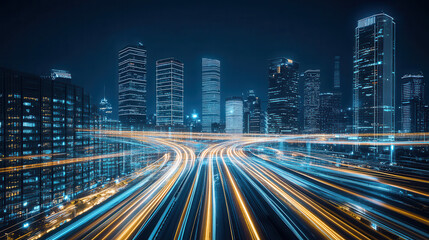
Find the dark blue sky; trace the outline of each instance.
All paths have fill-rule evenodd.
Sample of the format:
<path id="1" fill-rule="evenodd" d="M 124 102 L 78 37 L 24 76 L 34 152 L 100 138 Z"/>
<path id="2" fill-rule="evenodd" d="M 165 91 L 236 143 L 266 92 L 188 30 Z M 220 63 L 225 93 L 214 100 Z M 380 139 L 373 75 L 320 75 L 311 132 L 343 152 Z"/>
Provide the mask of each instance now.
<path id="1" fill-rule="evenodd" d="M 148 51 L 148 113 L 153 113 L 155 108 L 155 60 L 172 56 L 185 63 L 185 106 L 186 114 L 201 107 L 201 57 L 211 57 L 221 60 L 221 81 L 222 99 L 234 95 L 239 95 L 249 89 L 255 89 L 256 94 L 265 100 L 267 92 L 267 59 L 282 56 L 288 57 L 300 63 L 300 70 L 321 68 L 322 90 L 329 90 L 333 83 L 333 59 L 336 54 L 342 57 L 342 89 L 345 95 L 344 104 L 351 105 L 352 66 L 354 30 L 358 19 L 383 11 L 395 18 L 397 25 L 397 84 L 404 73 L 421 71 L 427 73 L 429 66 L 427 55 L 429 51 L 429 20 L 423 4 L 411 1 L 305 1 L 241 1 L 237 2 L 207 1 L 104 1 L 2 1 L 0 8 L 0 66 L 38 74 L 47 73 L 52 67 L 71 71 L 75 83 L 85 87 L 96 103 L 102 97 L 104 84 L 106 88 L 106 96 L 116 110 L 117 104 L 117 51 L 129 43 L 144 42 Z"/>

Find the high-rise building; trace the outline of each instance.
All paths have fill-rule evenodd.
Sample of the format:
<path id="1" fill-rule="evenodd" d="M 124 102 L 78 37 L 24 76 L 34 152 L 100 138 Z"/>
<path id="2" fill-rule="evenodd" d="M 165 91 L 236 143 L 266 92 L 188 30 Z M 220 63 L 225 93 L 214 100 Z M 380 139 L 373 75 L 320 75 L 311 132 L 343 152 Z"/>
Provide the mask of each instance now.
<path id="1" fill-rule="evenodd" d="M 118 96 L 119 100 L 119 110 L 118 108 L 119 119 L 123 126 L 136 129 L 140 129 L 146 124 L 146 88 L 147 82 L 146 77 L 147 69 L 146 71 L 147 53 L 146 48 L 140 43 L 137 45 L 128 45 L 119 51 L 119 60 L 118 64 L 119 68 L 118 72 L 119 76 L 119 92 Z"/>
<path id="2" fill-rule="evenodd" d="M 330 120 L 332 121 L 334 125 L 331 133 L 343 133 L 346 131 L 346 127 L 347 123 L 344 121 L 345 119 L 344 115 L 345 111 L 342 107 L 342 100 L 341 83 L 340 60 L 340 56 L 335 56 L 334 59 L 334 84 L 333 89 L 334 89 L 332 98 L 333 98 L 335 102 L 334 103 L 332 111 L 333 111 L 333 119 Z M 324 133 L 323 130 L 322 133 Z"/>
<path id="3" fill-rule="evenodd" d="M 345 131 L 345 124 L 342 124 L 340 117 L 342 116 L 341 114 L 339 104 L 340 106 L 339 95 L 331 92 L 326 93 L 320 93 L 320 110 L 319 108 L 320 114 L 319 123 L 321 133 L 340 133 Z"/>
<path id="4" fill-rule="evenodd" d="M 244 102 L 244 133 L 261 133 L 261 129 L 263 122 L 261 110 L 261 105 L 260 100 L 255 94 L 253 90 L 249 90 L 247 96 L 247 97 Z"/>
<path id="5" fill-rule="evenodd" d="M 401 95 L 401 118 L 402 132 L 408 133 L 413 132 L 422 132 L 425 130 L 424 113 L 424 78 L 423 74 L 408 74 L 401 77 L 402 82 Z"/>
<path id="6" fill-rule="evenodd" d="M 319 110 L 320 100 L 320 70 L 308 70 L 303 73 L 304 83 L 304 133 L 317 133 L 320 131 L 319 122 L 319 118 L 320 114 Z"/>
<path id="7" fill-rule="evenodd" d="M 381 13 L 359 20 L 356 27 L 355 32 L 354 67 L 354 81 L 353 85 L 354 91 L 354 97 L 353 101 L 354 109 L 354 119 L 355 133 L 391 133 L 395 131 L 395 23 L 392 18 L 386 14 Z"/>
<path id="8" fill-rule="evenodd" d="M 65 70 L 52 69 L 51 71 L 51 75 L 50 77 L 52 80 L 65 82 L 66 83 L 71 83 L 71 79 L 72 79 L 71 75 L 69 71 Z"/>
<path id="9" fill-rule="evenodd" d="M 232 97 L 227 99 L 226 98 L 225 107 L 225 114 L 226 118 L 225 127 L 225 132 L 228 133 L 235 134 L 239 134 L 243 133 L 243 99 L 240 97 Z"/>
<path id="10" fill-rule="evenodd" d="M 176 126 L 184 124 L 184 64 L 181 62 L 173 58 L 169 58 L 165 59 L 159 60 L 156 63 L 156 124 L 159 126 Z"/>
<path id="11" fill-rule="evenodd" d="M 268 117 L 268 129 L 269 133 L 297 133 L 299 128 L 298 118 L 299 112 L 299 98 L 298 87 L 299 73 L 298 75 L 299 64 L 290 59 L 281 57 L 269 61 L 268 78 L 269 83 L 268 96 L 268 105 L 267 109 Z"/>
<path id="12" fill-rule="evenodd" d="M 82 88 L 71 84 L 71 77 L 70 73 L 66 78 L 54 77 L 44 78 L 30 74 L 0 68 L 0 157 L 3 158 L 1 164 L 3 168 L 40 163 L 46 163 L 57 160 L 66 153 L 68 158 L 77 157 L 79 153 L 90 144 L 89 137 L 77 132 L 76 129 L 90 129 L 90 101 L 89 97 Z M 89 188 L 91 183 L 90 172 L 95 169 L 87 162 L 41 168 L 1 173 L 0 196 L 0 224 L 13 222 L 23 218 L 33 216 L 80 193 Z M 29 155 L 35 156 L 30 158 L 22 158 Z"/>
<path id="13" fill-rule="evenodd" d="M 429 132 L 429 105 L 424 105 L 423 108 L 424 116 L 423 120 L 424 124 L 424 132 Z"/>
<path id="14" fill-rule="evenodd" d="M 220 61 L 215 59 L 202 58 L 202 132 L 212 132 L 212 123 L 220 123 Z"/>

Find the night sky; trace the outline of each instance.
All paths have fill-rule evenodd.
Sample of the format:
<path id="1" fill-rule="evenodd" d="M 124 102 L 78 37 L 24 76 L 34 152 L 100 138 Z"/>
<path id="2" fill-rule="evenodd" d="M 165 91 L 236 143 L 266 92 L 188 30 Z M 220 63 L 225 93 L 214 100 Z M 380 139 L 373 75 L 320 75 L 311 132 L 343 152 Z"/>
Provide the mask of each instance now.
<path id="1" fill-rule="evenodd" d="M 345 96 L 343 102 L 347 106 L 351 106 L 352 70 L 354 35 L 357 20 L 382 11 L 394 17 L 397 28 L 396 42 L 397 54 L 397 84 L 398 90 L 401 75 L 423 71 L 427 76 L 429 71 L 429 18 L 423 3 L 409 1 L 394 2 L 358 1 L 285 1 L 242 1 L 233 3 L 217 1 L 197 2 L 171 1 L 104 1 L 13 1 L 0 3 L 0 66 L 40 75 L 48 73 L 53 68 L 70 70 L 75 84 L 82 86 L 91 94 L 93 102 L 97 103 L 103 96 L 103 86 L 106 86 L 106 96 L 117 113 L 117 51 L 128 44 L 144 43 L 148 51 L 148 114 L 155 112 L 155 60 L 172 56 L 185 63 L 185 115 L 195 109 L 200 113 L 201 103 L 201 57 L 218 58 L 221 62 L 221 86 L 222 100 L 229 96 L 238 95 L 252 88 L 264 101 L 267 97 L 267 59 L 283 56 L 290 58 L 300 63 L 300 71 L 321 68 L 322 91 L 329 91 L 333 84 L 333 59 L 335 55 L 341 56 L 341 70 L 342 90 Z"/>

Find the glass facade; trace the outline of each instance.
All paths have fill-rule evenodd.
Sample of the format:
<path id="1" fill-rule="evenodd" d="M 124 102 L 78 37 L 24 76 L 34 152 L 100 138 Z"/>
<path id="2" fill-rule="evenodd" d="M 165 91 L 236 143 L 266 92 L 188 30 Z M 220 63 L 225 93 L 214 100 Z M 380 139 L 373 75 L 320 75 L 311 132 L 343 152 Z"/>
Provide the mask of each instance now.
<path id="1" fill-rule="evenodd" d="M 268 133 L 275 133 L 284 134 L 291 133 L 298 133 L 299 127 L 298 117 L 299 113 L 299 95 L 298 90 L 299 72 L 298 74 L 299 64 L 290 59 L 284 58 L 276 58 L 269 61 L 268 78 L 268 105 L 267 109 L 268 119 Z"/>
<path id="2" fill-rule="evenodd" d="M 183 126 L 184 120 L 184 64 L 181 62 L 172 58 L 169 58 L 156 61 L 156 124 L 159 126 Z"/>
<path id="3" fill-rule="evenodd" d="M 241 97 L 232 97 L 227 99 L 226 98 L 225 107 L 225 114 L 226 118 L 225 127 L 225 131 L 226 133 L 235 134 L 239 134 L 243 133 L 243 101 Z"/>
<path id="4" fill-rule="evenodd" d="M 139 143 L 125 143 L 119 139 L 110 138 L 96 134 L 91 134 L 79 129 L 106 129 L 117 130 L 120 122 L 109 120 L 103 121 L 97 106 L 90 107 L 90 98 L 81 87 L 73 85 L 67 79 L 53 78 L 43 78 L 38 76 L 0 68 L 0 166 L 1 170 L 0 175 L 0 227 L 10 226 L 25 219 L 30 219 L 31 224 L 44 224 L 42 220 L 57 207 L 62 205 L 77 197 L 87 194 L 93 189 L 106 183 L 112 182 L 119 177 L 127 175 L 143 167 L 152 153 L 143 146 L 136 149 L 131 146 Z M 98 156 L 110 153 L 117 153 L 122 151 L 135 151 L 125 156 L 109 157 L 103 158 Z M 93 161 L 90 157 L 97 157 Z"/>
<path id="5" fill-rule="evenodd" d="M 244 133 L 263 133 L 263 126 L 262 122 L 263 120 L 261 114 L 261 105 L 260 100 L 259 98 L 255 96 L 255 94 L 253 90 L 249 90 L 247 96 L 247 98 L 244 102 Z"/>
<path id="6" fill-rule="evenodd" d="M 345 121 L 342 117 L 340 106 L 340 101 L 341 95 L 336 92 L 329 92 L 325 93 L 320 93 L 320 106 L 319 110 L 320 114 L 319 123 L 321 133 L 326 133 L 330 134 L 337 133 L 341 133 L 345 132 L 346 125 Z"/>
<path id="7" fill-rule="evenodd" d="M 119 69 L 118 73 L 119 75 L 119 92 L 118 96 L 119 100 L 119 110 L 118 108 L 119 119 L 124 127 L 131 127 L 135 129 L 142 129 L 146 122 L 146 115 L 147 99 L 146 95 L 147 87 L 147 83 L 146 76 L 147 72 L 146 68 L 147 58 L 147 52 L 143 44 L 139 43 L 138 45 L 134 46 L 129 45 L 119 51 L 119 59 L 118 63 Z"/>
<path id="8" fill-rule="evenodd" d="M 340 75 L 340 56 L 335 56 L 334 59 L 334 89 L 339 91 L 340 89 L 341 80 Z"/>
<path id="9" fill-rule="evenodd" d="M 320 70 L 308 70 L 303 73 L 304 87 L 304 133 L 317 133 L 320 131 L 319 120 L 319 115 L 320 115 L 319 111 L 320 99 L 319 100 L 320 92 Z"/>
<path id="10" fill-rule="evenodd" d="M 212 123 L 220 123 L 220 61 L 215 59 L 202 58 L 202 132 L 212 132 Z"/>
<path id="11" fill-rule="evenodd" d="M 402 79 L 401 98 L 401 126 L 402 132 L 408 133 L 413 132 L 421 132 L 425 131 L 424 110 L 424 78 L 423 74 L 410 74 L 402 76 L 401 81 Z"/>
<path id="12" fill-rule="evenodd" d="M 99 104 L 99 112 L 103 121 L 104 120 L 112 119 L 112 113 L 113 111 L 112 106 L 108 101 L 106 98 L 102 98 Z"/>
<path id="13" fill-rule="evenodd" d="M 354 119 L 355 133 L 390 133 L 395 131 L 395 23 L 392 17 L 382 13 L 359 20 L 355 32 L 354 67 L 354 97 L 353 101 L 354 107 Z"/>

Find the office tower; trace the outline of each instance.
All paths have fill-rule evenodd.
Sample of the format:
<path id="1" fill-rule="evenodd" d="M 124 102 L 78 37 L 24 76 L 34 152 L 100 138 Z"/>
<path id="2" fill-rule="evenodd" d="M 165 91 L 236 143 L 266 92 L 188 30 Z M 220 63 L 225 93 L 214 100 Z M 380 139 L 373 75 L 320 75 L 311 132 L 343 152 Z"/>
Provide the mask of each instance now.
<path id="1" fill-rule="evenodd" d="M 261 111 L 261 105 L 260 100 L 259 98 L 255 96 L 255 94 L 253 90 L 249 90 L 247 96 L 247 97 L 244 102 L 244 133 L 261 133 L 262 120 Z"/>
<path id="2" fill-rule="evenodd" d="M 267 134 L 269 131 L 268 126 L 269 126 L 268 122 L 269 124 L 269 119 L 267 111 L 265 111 L 262 113 L 262 117 L 263 121 L 262 119 L 261 133 Z"/>
<path id="3" fill-rule="evenodd" d="M 141 155 L 113 157 L 87 161 L 73 161 L 63 164 L 59 164 L 61 160 L 97 156 L 123 150 L 130 150 L 130 145 L 123 142 L 105 141 L 100 137 L 78 129 L 98 129 L 100 125 L 100 116 L 97 105 L 90 106 L 90 96 L 84 92 L 83 88 L 71 84 L 71 78 L 47 77 L 41 77 L 26 73 L 0 68 L 0 151 L 2 169 L 14 168 L 10 171 L 0 172 L 0 226 L 10 226 L 27 218 L 32 227 L 36 225 L 55 208 L 103 184 L 142 168 L 147 159 Z M 45 164 L 40 167 L 27 169 L 22 166 L 32 164 Z"/>
<path id="4" fill-rule="evenodd" d="M 334 88 L 335 90 L 339 90 L 340 88 L 340 56 L 335 56 L 334 59 Z"/>
<path id="5" fill-rule="evenodd" d="M 298 87 L 298 81 L 299 77 L 298 72 L 299 64 L 290 59 L 284 58 L 283 57 L 270 60 L 269 63 L 268 79 L 269 83 L 268 96 L 268 105 L 267 109 L 268 117 L 268 129 L 269 133 L 297 133 L 298 131 L 299 100 Z"/>
<path id="6" fill-rule="evenodd" d="M 146 48 L 140 43 L 137 45 L 128 45 L 119 51 L 119 60 L 118 64 L 119 68 L 118 72 L 119 76 L 119 92 L 118 96 L 119 100 L 119 107 L 118 111 L 120 120 L 123 126 L 135 129 L 142 129 L 146 122 L 146 88 L 147 82 L 146 77 L 147 69 L 146 71 L 147 53 Z"/>
<path id="7" fill-rule="evenodd" d="M 353 101 L 355 113 L 354 117 L 355 133 L 391 133 L 395 131 L 395 25 L 393 18 L 383 13 L 359 20 L 356 27 L 355 32 L 354 67 L 354 97 Z"/>
<path id="8" fill-rule="evenodd" d="M 112 112 L 113 110 L 111 105 L 105 97 L 100 101 L 99 106 L 99 112 L 103 121 L 107 120 L 112 119 Z"/>
<path id="9" fill-rule="evenodd" d="M 320 93 L 320 70 L 308 70 L 303 73 L 304 83 L 304 133 L 317 133 L 320 131 L 319 124 L 319 109 L 320 101 L 319 97 Z"/>
<path id="10" fill-rule="evenodd" d="M 220 123 L 220 61 L 215 59 L 202 58 L 202 132 L 211 132 L 211 128 L 213 123 Z"/>
<path id="11" fill-rule="evenodd" d="M 239 134 L 243 133 L 243 99 L 240 97 L 231 97 L 227 99 L 226 98 L 225 107 L 225 114 L 226 118 L 225 127 L 225 132 L 228 133 L 235 134 Z"/>
<path id="12" fill-rule="evenodd" d="M 408 74 L 401 77 L 402 82 L 401 95 L 401 116 L 402 132 L 408 133 L 413 132 L 423 132 L 425 128 L 424 115 L 424 78 L 423 74 Z"/>
<path id="13" fill-rule="evenodd" d="M 185 125 L 189 131 L 193 132 L 197 132 L 201 131 L 201 120 L 198 113 L 197 113 L 195 109 L 194 109 L 190 115 L 186 115 L 185 121 Z"/>
<path id="14" fill-rule="evenodd" d="M 429 132 L 429 105 L 424 105 L 423 108 L 424 116 L 423 120 L 424 124 L 424 132 Z"/>
<path id="15" fill-rule="evenodd" d="M 176 126 L 184 124 L 184 64 L 181 62 L 172 58 L 165 59 L 159 60 L 156 63 L 156 124 L 159 126 Z"/>
<path id="16" fill-rule="evenodd" d="M 70 84 L 71 75 L 65 78 L 54 77 L 50 78 L 43 78 L 30 74 L 0 68 L 0 156 L 5 157 L 2 161 L 2 167 L 22 166 L 27 164 L 46 163 L 57 160 L 62 156 L 69 158 L 78 157 L 90 143 L 89 137 L 77 132 L 76 129 L 90 129 L 90 99 L 81 87 Z M 2 181 L 0 188 L 2 188 L 0 200 L 0 224 L 14 222 L 26 217 L 31 217 L 55 205 L 68 200 L 89 188 L 93 180 L 90 172 L 94 170 L 89 162 L 48 167 L 1 173 L 0 177 Z M 31 158 L 21 158 L 29 155 L 36 155 Z"/>
<path id="17" fill-rule="evenodd" d="M 325 93 L 320 93 L 320 119 L 319 117 L 320 131 L 322 133 L 341 133 L 345 131 L 345 126 L 346 124 L 344 119 L 339 119 L 343 116 L 340 111 L 340 102 L 338 97 L 339 95 L 335 93 L 331 92 Z"/>

